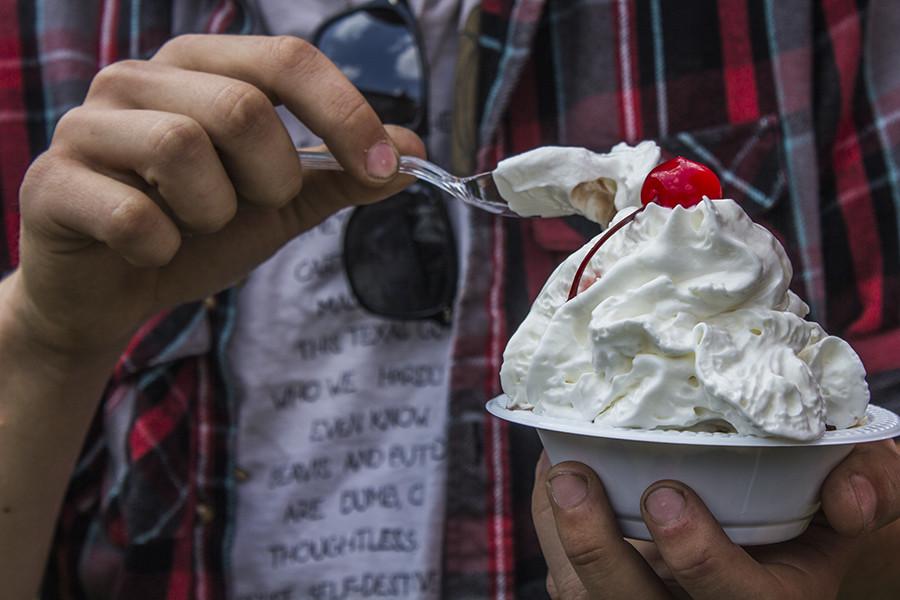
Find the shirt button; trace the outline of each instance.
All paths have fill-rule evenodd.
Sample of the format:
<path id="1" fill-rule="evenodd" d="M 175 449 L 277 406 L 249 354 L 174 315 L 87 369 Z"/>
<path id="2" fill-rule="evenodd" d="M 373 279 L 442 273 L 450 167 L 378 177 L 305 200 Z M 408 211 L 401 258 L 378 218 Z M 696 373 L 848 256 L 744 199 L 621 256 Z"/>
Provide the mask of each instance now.
<path id="1" fill-rule="evenodd" d="M 233 475 L 236 481 L 240 482 L 244 482 L 249 479 L 250 475 L 246 470 L 236 467 L 233 472 Z"/>
<path id="2" fill-rule="evenodd" d="M 217 306 L 217 298 L 213 295 L 207 297 L 203 300 L 203 304 L 206 310 L 210 311 L 214 310 Z"/>
<path id="3" fill-rule="evenodd" d="M 212 522 L 215 517 L 215 513 L 211 506 L 207 504 L 201 503 L 196 506 L 196 513 L 198 517 L 204 524 L 208 524 Z"/>

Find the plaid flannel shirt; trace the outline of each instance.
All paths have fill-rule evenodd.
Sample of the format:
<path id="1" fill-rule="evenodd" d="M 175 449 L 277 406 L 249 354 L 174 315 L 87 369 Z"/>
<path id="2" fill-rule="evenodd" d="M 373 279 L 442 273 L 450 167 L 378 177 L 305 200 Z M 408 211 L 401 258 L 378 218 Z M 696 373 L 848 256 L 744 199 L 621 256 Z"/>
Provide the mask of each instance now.
<path id="1" fill-rule="evenodd" d="M 695 157 L 718 170 L 726 192 L 780 237 L 796 267 L 794 285 L 829 331 L 848 337 L 867 363 L 874 402 L 900 406 L 900 253 L 898 249 L 900 125 L 900 70 L 892 63 L 900 53 L 900 12 L 890 0 L 695 0 L 673 3 L 657 0 L 484 0 L 480 14 L 469 20 L 460 55 L 454 154 L 459 172 L 490 167 L 502 157 L 546 143 L 605 148 L 620 140 L 657 139 L 666 153 Z M 234 511 L 234 412 L 224 351 L 234 319 L 232 291 L 158 316 L 141 328 L 117 366 L 73 477 L 51 554 L 44 592 L 46 598 L 224 598 Z M 443 591 L 448 598 L 503 598 L 541 596 L 545 572 L 530 523 L 529 495 L 537 446 L 534 435 L 486 416 L 483 403 L 499 391 L 497 376 L 503 345 L 554 265 L 597 230 L 581 218 L 512 221 L 471 213 L 471 270 L 456 302 L 461 326 L 452 361 Z M 17 190 L 29 161 L 46 147 L 58 116 L 82 100 L 91 76 L 101 67 L 125 56 L 147 57 L 172 33 L 173 9 L 168 1 L 31 2 L 0 0 L 0 195 L 6 244 L 0 244 L 3 268 L 16 264 Z M 192 22 L 194 31 L 241 33 L 251 29 L 252 5 L 234 0 L 202 0 Z"/>

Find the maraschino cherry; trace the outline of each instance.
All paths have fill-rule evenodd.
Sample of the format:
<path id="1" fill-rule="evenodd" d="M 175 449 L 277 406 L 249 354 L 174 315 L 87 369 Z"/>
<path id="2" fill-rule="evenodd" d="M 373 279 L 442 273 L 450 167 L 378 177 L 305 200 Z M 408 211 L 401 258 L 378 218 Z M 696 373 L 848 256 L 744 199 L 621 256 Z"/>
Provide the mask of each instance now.
<path id="1" fill-rule="evenodd" d="M 569 291 L 568 300 L 573 298 L 580 292 L 579 288 L 585 269 L 593 256 L 611 235 L 630 222 L 652 202 L 670 208 L 681 206 L 687 208 L 697 205 L 705 197 L 717 199 L 722 197 L 721 183 L 713 171 L 704 165 L 679 156 L 656 166 L 647 176 L 640 191 L 642 206 L 608 229 L 588 252 L 579 266 Z"/>
<path id="2" fill-rule="evenodd" d="M 698 204 L 704 196 L 713 199 L 722 198 L 722 189 L 720 181 L 714 172 L 704 165 L 679 156 L 654 167 L 646 177 L 641 190 L 642 206 L 652 202 L 671 208 L 679 205 L 687 208 Z"/>

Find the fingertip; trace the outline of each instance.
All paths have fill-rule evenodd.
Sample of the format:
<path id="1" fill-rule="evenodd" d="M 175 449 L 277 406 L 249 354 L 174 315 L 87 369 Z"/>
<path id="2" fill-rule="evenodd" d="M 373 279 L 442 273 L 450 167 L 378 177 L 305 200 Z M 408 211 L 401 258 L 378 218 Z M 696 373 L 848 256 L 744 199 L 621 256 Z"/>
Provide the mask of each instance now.
<path id="1" fill-rule="evenodd" d="M 547 485 L 550 497 L 556 507 L 564 511 L 576 508 L 588 498 L 589 486 L 587 477 L 579 471 L 560 469 L 549 473 Z"/>
<path id="2" fill-rule="evenodd" d="M 368 176 L 377 183 L 382 183 L 391 179 L 397 174 L 399 166 L 399 155 L 397 149 L 388 140 L 382 140 L 377 142 L 366 151 L 365 165 Z"/>
<path id="3" fill-rule="evenodd" d="M 579 507 L 588 497 L 599 493 L 603 494 L 599 478 L 593 470 L 585 464 L 575 461 L 566 461 L 550 466 L 548 458 L 548 468 L 544 475 L 548 494 L 552 503 L 558 508 L 564 510 L 572 510 Z"/>
<path id="4" fill-rule="evenodd" d="M 865 532 L 868 524 L 874 519 L 875 500 L 875 493 L 870 482 L 864 477 L 856 473 L 848 474 L 843 473 L 838 477 L 831 477 L 823 484 L 821 495 L 822 509 L 831 528 L 841 535 L 848 537 L 856 537 Z"/>
<path id="5" fill-rule="evenodd" d="M 900 456 L 893 440 L 882 442 L 860 444 L 829 474 L 821 488 L 822 509 L 832 529 L 844 536 L 852 537 L 877 529 L 886 523 L 893 521 L 900 512 Z"/>
<path id="6" fill-rule="evenodd" d="M 703 502 L 692 489 L 677 480 L 661 480 L 650 485 L 644 492 L 640 500 L 641 515 L 654 540 L 658 543 L 668 540 L 675 540 L 700 536 L 718 540 L 728 539 L 718 522 Z"/>
<path id="7" fill-rule="evenodd" d="M 400 155 L 404 155 L 415 156 L 421 158 L 425 158 L 427 154 L 425 143 L 417 134 L 408 128 L 392 125 L 385 125 L 384 128 L 394 145 Z"/>
<path id="8" fill-rule="evenodd" d="M 715 598 L 736 597 L 733 587 L 740 584 L 751 590 L 766 572 L 740 548 L 733 543 L 699 497 L 690 488 L 679 482 L 664 479 L 653 484 L 646 489 L 641 499 L 641 513 L 661 558 L 674 578 L 692 597 Z M 746 597 L 762 597 L 755 591 Z"/>
<path id="9" fill-rule="evenodd" d="M 345 171 L 357 180 L 358 184 L 371 189 L 377 189 L 397 185 L 405 187 L 414 181 L 414 177 L 401 174 L 399 170 L 401 156 L 413 156 L 423 158 L 427 155 L 424 143 L 414 132 L 399 126 L 383 126 L 383 135 L 363 151 L 362 172 L 358 170 L 354 160 L 346 161 L 347 153 L 336 145 L 327 147 L 344 167 Z"/>
<path id="10" fill-rule="evenodd" d="M 647 488 L 641 498 L 641 505 L 645 520 L 649 520 L 658 526 L 667 527 L 677 524 L 684 515 L 688 500 L 684 490 L 677 482 L 663 481 L 655 483 Z"/>
<path id="11" fill-rule="evenodd" d="M 660 582 L 633 548 L 625 542 L 601 481 L 594 471 L 582 463 L 568 461 L 553 466 L 548 470 L 546 487 L 552 508 L 553 518 L 550 523 L 537 522 L 540 526 L 542 548 L 549 559 L 554 586 L 562 597 L 605 597 L 613 590 L 620 590 L 638 598 L 660 598 L 665 596 Z"/>
<path id="12" fill-rule="evenodd" d="M 871 481 L 862 474 L 854 473 L 849 479 L 858 507 L 862 524 L 864 529 L 871 529 L 875 522 L 877 511 L 878 495 Z"/>

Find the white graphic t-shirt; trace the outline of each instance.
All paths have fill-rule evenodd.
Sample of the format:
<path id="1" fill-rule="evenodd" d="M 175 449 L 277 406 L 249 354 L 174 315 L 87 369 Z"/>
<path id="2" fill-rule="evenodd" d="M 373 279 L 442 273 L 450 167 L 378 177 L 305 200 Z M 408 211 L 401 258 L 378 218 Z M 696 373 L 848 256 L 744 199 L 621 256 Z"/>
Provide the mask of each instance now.
<path id="1" fill-rule="evenodd" d="M 237 308 L 238 319 L 228 351 L 240 405 L 236 463 L 237 507 L 231 555 L 230 596 L 237 600 L 340 600 L 352 598 L 436 598 L 439 594 L 445 482 L 447 399 L 451 328 L 429 321 L 390 321 L 372 315 L 359 307 L 347 283 L 341 256 L 343 226 L 350 213 L 348 209 L 294 240 L 258 269 L 241 285 Z M 423 23 L 446 23 L 450 29 L 429 31 L 424 37 L 441 48 L 428 47 L 431 72 L 431 121 L 448 123 L 458 7 L 456 2 L 429 3 L 412 1 L 413 10 Z M 284 2 L 260 3 L 270 33 L 309 36 L 316 23 L 344 7 L 322 0 L 302 4 Z M 299 146 L 313 143 L 288 119 L 289 127 Z M 456 227 L 461 276 L 466 235 Z M 458 223 L 463 209 L 455 203 L 450 206 L 453 220 Z M 432 157 L 441 158 L 443 148 L 433 148 Z M 446 140 L 449 132 L 442 130 L 434 139 Z"/>

